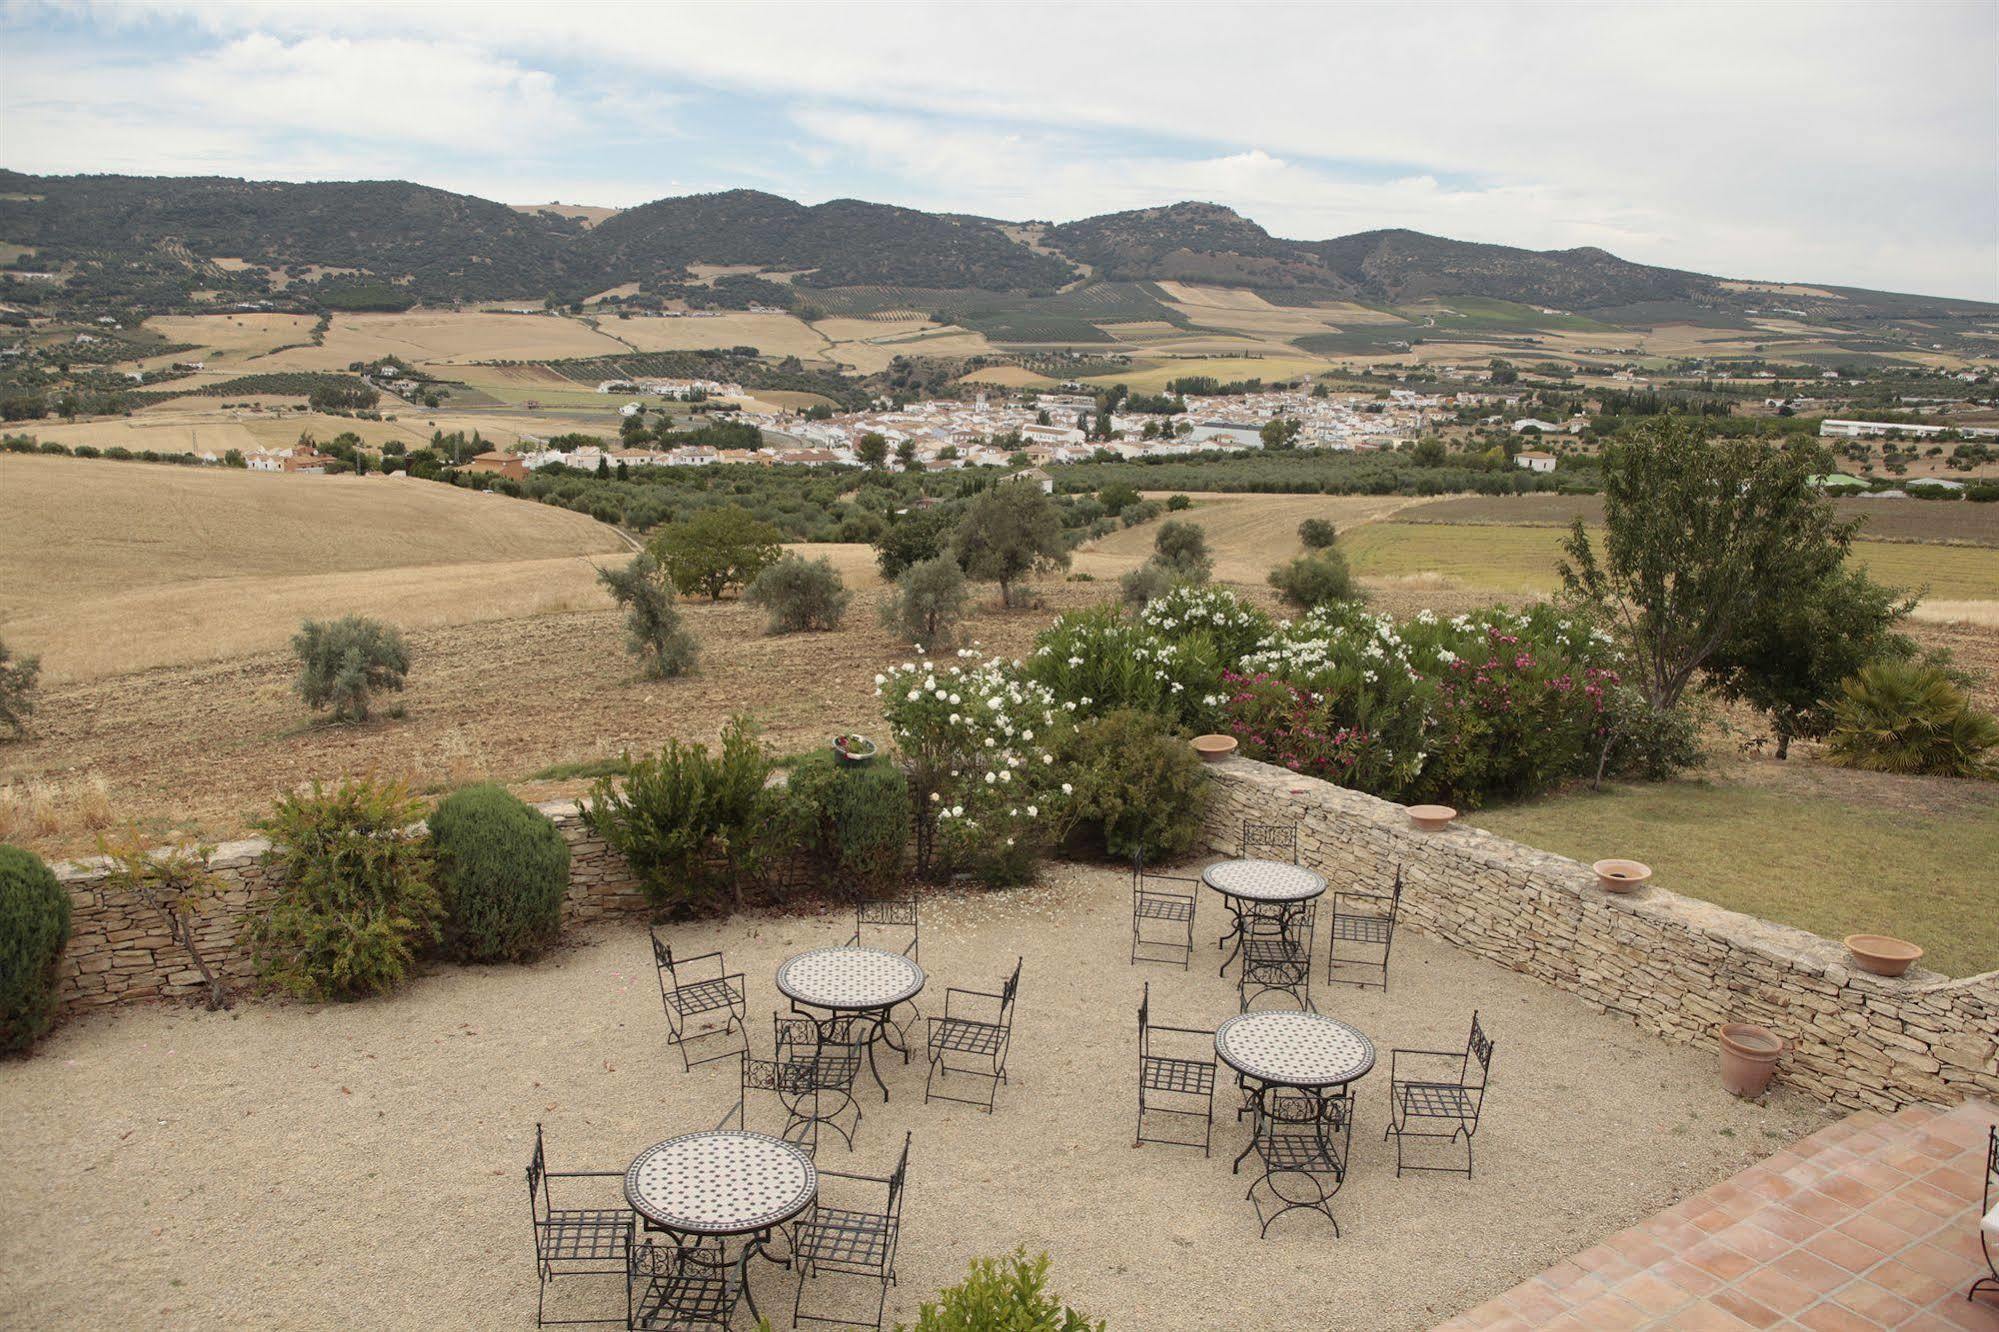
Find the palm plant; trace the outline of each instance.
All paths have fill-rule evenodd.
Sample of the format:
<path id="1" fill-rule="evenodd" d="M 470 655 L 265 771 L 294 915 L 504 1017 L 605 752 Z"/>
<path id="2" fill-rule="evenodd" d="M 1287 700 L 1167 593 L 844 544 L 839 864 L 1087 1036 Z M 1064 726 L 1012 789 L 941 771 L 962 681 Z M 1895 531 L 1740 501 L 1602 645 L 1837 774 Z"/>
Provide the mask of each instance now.
<path id="1" fill-rule="evenodd" d="M 1958 777 L 1991 777 L 1999 773 L 1991 753 L 1999 744 L 1999 720 L 1972 707 L 1962 691 L 1940 667 L 1918 662 L 1881 661 L 1865 667 L 1844 683 L 1827 744 L 1828 760 L 1838 765 L 1879 772 Z"/>

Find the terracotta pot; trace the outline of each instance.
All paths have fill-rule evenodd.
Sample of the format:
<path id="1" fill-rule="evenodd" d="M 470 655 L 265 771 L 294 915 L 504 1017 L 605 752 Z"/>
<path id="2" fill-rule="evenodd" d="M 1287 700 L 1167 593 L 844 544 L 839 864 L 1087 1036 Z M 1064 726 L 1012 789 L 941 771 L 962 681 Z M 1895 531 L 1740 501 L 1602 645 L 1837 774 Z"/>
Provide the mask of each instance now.
<path id="1" fill-rule="evenodd" d="M 1457 811 L 1452 807 L 1437 805 L 1420 805 L 1408 807 L 1407 813 L 1415 827 L 1427 830 L 1440 830 L 1448 827 L 1457 816 Z"/>
<path id="2" fill-rule="evenodd" d="M 1848 936 L 1843 941 L 1855 965 L 1863 971 L 1884 976 L 1901 976 L 1925 951 L 1913 943 L 1889 936 L 1857 934 Z"/>
<path id="3" fill-rule="evenodd" d="M 1775 1074 L 1777 1063 L 1786 1048 L 1783 1039 L 1760 1025 L 1739 1023 L 1721 1025 L 1719 1035 L 1722 1052 L 1721 1075 L 1724 1088 L 1736 1096 L 1753 1098 L 1763 1094 Z"/>
<path id="4" fill-rule="evenodd" d="M 1632 860 L 1616 859 L 1606 859 L 1595 862 L 1592 867 L 1598 877 L 1599 886 L 1606 892 L 1625 893 L 1633 891 L 1651 877 L 1652 871 L 1650 867 Z"/>
<path id="5" fill-rule="evenodd" d="M 1203 761 L 1213 763 L 1229 757 L 1237 750 L 1239 742 L 1235 736 L 1216 734 L 1205 734 L 1193 738 L 1191 745 Z"/>

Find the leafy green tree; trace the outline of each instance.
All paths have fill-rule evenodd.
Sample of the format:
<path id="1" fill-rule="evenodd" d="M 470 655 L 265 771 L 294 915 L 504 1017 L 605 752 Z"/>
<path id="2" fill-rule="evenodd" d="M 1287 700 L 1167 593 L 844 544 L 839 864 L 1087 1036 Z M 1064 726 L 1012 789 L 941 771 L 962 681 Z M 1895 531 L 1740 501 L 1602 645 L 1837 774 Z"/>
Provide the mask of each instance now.
<path id="1" fill-rule="evenodd" d="M 1262 445 L 1267 450 L 1282 450 L 1292 448 L 1302 428 L 1301 423 L 1293 418 L 1278 416 L 1265 423 L 1259 432 Z"/>
<path id="2" fill-rule="evenodd" d="M 822 557 L 813 562 L 791 553 L 762 571 L 745 591 L 745 599 L 768 613 L 768 633 L 779 634 L 838 628 L 851 597 L 829 559 Z"/>
<path id="3" fill-rule="evenodd" d="M 1413 451 L 1412 458 L 1417 466 L 1428 468 L 1443 467 L 1448 459 L 1446 447 L 1441 439 L 1433 436 L 1427 436 L 1418 441 Z"/>
<path id="4" fill-rule="evenodd" d="M 1822 450 L 1806 440 L 1711 439 L 1698 421 L 1658 417 L 1607 449 L 1604 464 L 1605 528 L 1601 552 L 1579 518 L 1564 544 L 1559 569 L 1566 598 L 1580 609 L 1621 629 L 1649 700 L 1656 709 L 1674 707 L 1698 671 L 1745 625 L 1817 587 L 1843 561 L 1854 528 L 1836 520 L 1829 500 L 1809 479 L 1830 469 Z"/>
<path id="5" fill-rule="evenodd" d="M 1826 747 L 1826 759 L 1837 765 L 1870 771 L 1966 778 L 1999 776 L 1992 753 L 1999 748 L 1999 720 L 1976 709 L 1940 666 L 1910 661 L 1882 661 L 1867 666 L 1846 682 L 1834 707 L 1834 717 Z"/>
<path id="6" fill-rule="evenodd" d="M 1006 482 L 982 492 L 970 505 L 954 536 L 953 549 L 962 567 L 972 578 L 999 583 L 1003 606 L 1019 605 L 1019 584 L 1035 572 L 1067 567 L 1070 557 L 1063 535 L 1060 515 L 1051 498 L 1033 483 Z"/>
<path id="7" fill-rule="evenodd" d="M 898 444 L 895 452 L 900 467 L 905 471 L 914 470 L 917 464 L 917 454 L 915 441 L 911 439 L 905 439 Z"/>
<path id="8" fill-rule="evenodd" d="M 668 525 L 653 538 L 649 548 L 674 585 L 684 594 L 704 593 L 717 602 L 728 588 L 745 586 L 782 555 L 779 532 L 736 505 L 706 508 L 685 521 Z"/>
<path id="9" fill-rule="evenodd" d="M 1311 550 L 1324 549 L 1334 544 L 1337 536 L 1337 529 L 1331 521 L 1320 518 L 1308 518 L 1300 523 L 1298 530 L 1299 539 L 1306 548 Z"/>
<path id="10" fill-rule="evenodd" d="M 25 734 L 27 718 L 34 712 L 36 704 L 35 695 L 39 678 L 40 662 L 38 657 L 15 658 L 5 642 L 0 642 L 0 727 L 5 727 L 17 736 Z"/>
<path id="11" fill-rule="evenodd" d="M 1138 503 L 1141 497 L 1136 487 L 1124 482 L 1113 482 L 1098 491 L 1097 498 L 1105 513 L 1115 516 L 1121 512 L 1126 506 Z"/>
<path id="12" fill-rule="evenodd" d="M 1776 758 L 1787 758 L 1792 739 L 1822 737 L 1831 727 L 1841 683 L 1876 660 L 1906 660 L 1915 654 L 1915 642 L 1894 628 L 1914 609 L 1915 600 L 1871 581 L 1864 570 L 1840 568 L 1789 599 L 1770 606 L 1743 622 L 1706 662 L 1704 671 L 1725 697 L 1742 701 L 1770 715 L 1777 740 Z"/>
<path id="13" fill-rule="evenodd" d="M 334 721 L 367 721 L 374 696 L 383 691 L 402 691 L 411 660 L 409 649 L 398 630 L 373 619 L 352 615 L 333 621 L 305 621 L 291 642 L 301 665 L 295 689 L 311 709 L 331 708 Z"/>
<path id="14" fill-rule="evenodd" d="M 672 678 L 694 671 L 699 654 L 695 640 L 683 626 L 662 569 L 650 551 L 642 551 L 622 568 L 597 568 L 598 580 L 626 612 L 627 649 L 639 662 L 643 673 L 650 678 Z"/>
<path id="15" fill-rule="evenodd" d="M 40 858 L 22 848 L 0 844 L 0 1055 L 23 1052 L 53 1026 L 57 1007 L 58 969 L 70 934 L 72 906 L 71 895 Z"/>
<path id="16" fill-rule="evenodd" d="M 223 465 L 232 468 L 247 469 L 247 461 L 240 449 L 231 448 L 226 451 L 223 458 Z"/>
<path id="17" fill-rule="evenodd" d="M 1170 568 L 1182 582 L 1207 582 L 1213 567 L 1203 527 L 1190 521 L 1169 520 L 1162 524 L 1155 536 L 1155 558 Z"/>
<path id="18" fill-rule="evenodd" d="M 894 581 L 909 567 L 944 553 L 949 547 L 952 524 L 951 514 L 943 508 L 914 509 L 896 518 L 874 542 L 878 567 L 884 579 Z"/>
<path id="19" fill-rule="evenodd" d="M 911 565 L 903 571 L 882 611 L 883 624 L 906 640 L 935 652 L 955 645 L 968 596 L 964 574 L 957 561 L 948 555 L 939 555 Z"/>
<path id="20" fill-rule="evenodd" d="M 1286 601 L 1304 611 L 1334 601 L 1356 601 L 1364 599 L 1343 553 L 1334 545 L 1323 549 L 1311 551 L 1273 569 L 1268 576 L 1269 583 Z"/>
<path id="21" fill-rule="evenodd" d="M 884 466 L 889 455 L 889 446 L 886 437 L 878 432 L 868 431 L 861 435 L 856 444 L 856 456 L 866 467 L 879 469 Z"/>

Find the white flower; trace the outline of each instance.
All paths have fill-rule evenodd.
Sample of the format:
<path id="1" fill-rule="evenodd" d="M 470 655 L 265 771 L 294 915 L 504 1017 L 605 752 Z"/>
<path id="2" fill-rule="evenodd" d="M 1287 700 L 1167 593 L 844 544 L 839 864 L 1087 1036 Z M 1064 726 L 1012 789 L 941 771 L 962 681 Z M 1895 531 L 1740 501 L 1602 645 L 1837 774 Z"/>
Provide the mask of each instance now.
<path id="1" fill-rule="evenodd" d="M 941 798 L 940 794 L 936 792 L 931 792 L 929 798 L 932 803 L 938 803 Z"/>
<path id="2" fill-rule="evenodd" d="M 947 701 L 953 705 L 958 705 L 961 701 L 960 695 L 954 692 L 949 694 Z"/>
<path id="3" fill-rule="evenodd" d="M 998 773 L 999 780 L 1004 783 L 1010 783 L 1012 778 L 1012 774 L 1010 770 L 1003 770 Z M 989 781 L 992 774 L 989 774 Z"/>
<path id="4" fill-rule="evenodd" d="M 1009 817 L 1015 818 L 1019 817 L 1020 811 L 1018 807 L 1013 807 L 1009 809 Z"/>
<path id="5" fill-rule="evenodd" d="M 987 784 L 993 784 L 997 780 L 996 775 L 992 772 L 986 772 L 984 779 Z"/>
<path id="6" fill-rule="evenodd" d="M 1034 739 L 1034 734 L 1030 729 L 1022 732 L 1022 737 L 1023 742 L 1030 742 Z"/>
<path id="7" fill-rule="evenodd" d="M 1038 817 L 1038 807 L 1030 803 L 1026 808 L 1027 815 L 1031 818 Z"/>
<path id="8" fill-rule="evenodd" d="M 884 674 L 878 673 L 874 676 L 874 684 L 880 686 L 886 683 L 887 678 Z"/>
<path id="9" fill-rule="evenodd" d="M 907 696 L 907 701 L 912 702 L 920 701 L 922 696 L 920 690 L 911 690 Z"/>
<path id="10" fill-rule="evenodd" d="M 1065 782 L 1061 786 L 1062 792 L 1066 795 L 1072 795 L 1074 789 L 1072 784 Z"/>
<path id="11" fill-rule="evenodd" d="M 962 817 L 964 812 L 962 805 L 954 805 L 951 810 L 954 817 Z"/>
<path id="12" fill-rule="evenodd" d="M 953 712 L 949 717 L 950 724 L 957 725 L 960 721 L 960 714 Z"/>
<path id="13" fill-rule="evenodd" d="M 1045 765 L 1052 765 L 1055 757 L 1050 753 L 1044 753 L 1041 758 Z"/>

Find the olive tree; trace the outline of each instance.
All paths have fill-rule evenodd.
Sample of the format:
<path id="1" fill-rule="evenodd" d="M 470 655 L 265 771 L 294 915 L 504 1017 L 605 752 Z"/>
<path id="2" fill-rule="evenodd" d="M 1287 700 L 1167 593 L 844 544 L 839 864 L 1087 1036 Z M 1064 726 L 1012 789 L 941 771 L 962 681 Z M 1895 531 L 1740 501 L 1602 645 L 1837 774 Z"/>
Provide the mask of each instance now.
<path id="1" fill-rule="evenodd" d="M 35 709 L 35 693 L 39 677 L 40 663 L 37 657 L 14 658 L 5 642 L 0 642 L 0 727 L 19 735 L 25 734 L 27 719 Z"/>
<path id="2" fill-rule="evenodd" d="M 955 534 L 952 549 L 965 572 L 972 578 L 999 583 L 1003 606 L 1014 607 L 1020 603 L 1019 583 L 1036 572 L 1067 567 L 1071 556 L 1064 541 L 1060 517 L 1051 498 L 1030 482 L 1004 481 L 982 493 L 971 503 Z"/>
<path id="3" fill-rule="evenodd" d="M 647 678 L 672 678 L 694 671 L 699 653 L 693 636 L 682 626 L 673 595 L 655 558 L 643 550 L 622 568 L 597 568 L 598 580 L 626 613 L 627 649 L 637 660 Z"/>
<path id="4" fill-rule="evenodd" d="M 676 588 L 686 594 L 703 593 L 717 601 L 729 588 L 745 586 L 782 555 L 779 532 L 737 505 L 726 505 L 703 510 L 684 521 L 666 524 L 647 547 Z"/>
<path id="5" fill-rule="evenodd" d="M 291 643 L 301 665 L 295 689 L 311 709 L 331 708 L 334 721 L 366 721 L 375 696 L 384 690 L 402 691 L 411 660 L 407 645 L 397 629 L 370 618 L 350 615 L 331 621 L 305 621 Z"/>

